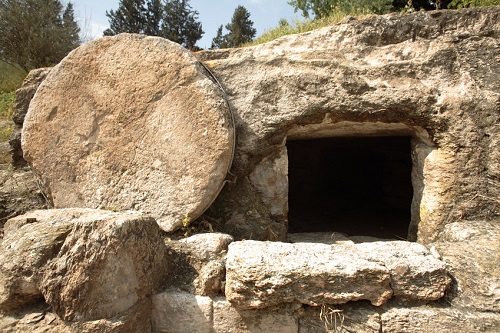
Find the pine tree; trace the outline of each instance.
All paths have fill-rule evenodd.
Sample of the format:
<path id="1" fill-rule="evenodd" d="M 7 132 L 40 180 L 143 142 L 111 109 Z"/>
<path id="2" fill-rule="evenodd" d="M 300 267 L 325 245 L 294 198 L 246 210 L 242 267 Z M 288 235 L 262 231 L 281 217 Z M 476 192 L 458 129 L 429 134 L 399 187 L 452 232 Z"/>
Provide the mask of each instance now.
<path id="1" fill-rule="evenodd" d="M 120 0 L 118 9 L 115 11 L 111 10 L 105 12 L 110 24 L 110 28 L 104 31 L 104 36 L 112 36 L 123 32 L 134 33 L 144 33 L 147 25 L 145 2 L 144 0 Z"/>
<path id="2" fill-rule="evenodd" d="M 163 16 L 164 11 L 163 6 L 161 0 L 149 0 L 147 3 L 146 22 L 147 22 L 144 33 L 148 35 L 155 36 L 161 36 L 161 27 Z"/>
<path id="3" fill-rule="evenodd" d="M 192 9 L 189 4 L 189 0 L 172 0 L 166 1 L 165 8 L 165 15 L 162 26 L 162 37 L 178 43 L 189 49 L 195 49 L 196 42 L 203 36 L 204 32 L 202 29 L 202 24 L 196 20 L 198 20 L 198 12 Z"/>
<path id="4" fill-rule="evenodd" d="M 0 5 L 0 58 L 4 61 L 18 65 L 26 70 L 53 65 L 57 63 L 68 53 L 79 44 L 79 28 L 74 19 L 73 6 L 70 2 L 65 9 L 60 0 L 1 0 Z"/>
<path id="5" fill-rule="evenodd" d="M 228 34 L 226 36 L 227 43 L 227 47 L 238 47 L 244 44 L 252 41 L 256 34 L 256 30 L 253 26 L 253 22 L 249 19 L 250 15 L 247 9 L 243 6 L 239 5 L 235 10 L 230 23 L 226 25 L 226 29 L 228 30 Z"/>
<path id="6" fill-rule="evenodd" d="M 67 42 L 68 46 L 72 49 L 77 47 L 80 43 L 80 36 L 79 38 L 80 29 L 79 25 L 75 21 L 73 5 L 72 3 L 68 3 L 62 17 L 63 21 L 62 22 L 63 27 L 66 32 L 64 37 L 67 38 Z"/>
<path id="7" fill-rule="evenodd" d="M 120 0 L 119 6 L 116 11 L 111 10 L 105 14 L 109 17 L 110 28 L 105 31 L 103 35 L 110 36 L 123 32 L 134 33 L 138 33 L 166 38 L 170 40 L 178 43 L 190 49 L 195 49 L 195 44 L 203 36 L 203 32 L 201 23 L 197 21 L 198 17 L 198 12 L 193 10 L 189 4 L 189 0 L 168 0 L 164 2 L 160 0 Z"/>
<path id="8" fill-rule="evenodd" d="M 227 43 L 226 38 L 223 34 L 223 25 L 222 25 L 218 28 L 216 36 L 212 39 L 212 43 L 210 49 L 218 49 L 225 48 L 227 47 Z"/>

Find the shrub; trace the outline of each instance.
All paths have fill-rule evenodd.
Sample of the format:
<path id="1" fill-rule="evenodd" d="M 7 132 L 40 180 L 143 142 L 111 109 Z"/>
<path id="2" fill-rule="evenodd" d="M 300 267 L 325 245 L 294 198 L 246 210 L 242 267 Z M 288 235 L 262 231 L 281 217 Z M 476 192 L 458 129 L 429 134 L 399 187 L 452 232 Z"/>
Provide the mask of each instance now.
<path id="1" fill-rule="evenodd" d="M 13 106 L 15 98 L 15 92 L 8 92 L 6 93 L 0 93 L 0 141 L 2 142 L 8 140 L 12 132 L 13 128 L 13 124 L 11 118 L 12 118 Z"/>
<path id="2" fill-rule="evenodd" d="M 0 60 L 0 93 L 6 92 L 10 92 L 14 91 L 20 87 L 23 81 L 27 74 L 26 72 L 17 66 Z"/>

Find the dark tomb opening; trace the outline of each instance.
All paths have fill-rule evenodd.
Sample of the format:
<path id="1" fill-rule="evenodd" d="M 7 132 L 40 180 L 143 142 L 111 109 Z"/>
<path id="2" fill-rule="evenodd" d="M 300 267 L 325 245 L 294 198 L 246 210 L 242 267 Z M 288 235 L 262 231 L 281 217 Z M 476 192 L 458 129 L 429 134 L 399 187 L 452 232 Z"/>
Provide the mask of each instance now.
<path id="1" fill-rule="evenodd" d="M 394 239 L 406 239 L 411 218 L 410 210 L 413 193 L 411 178 L 412 163 L 410 137 L 389 136 L 391 137 L 344 137 L 292 140 L 287 142 L 288 158 L 289 198 L 288 233 L 307 232 L 340 232 L 351 236 L 360 235 Z"/>

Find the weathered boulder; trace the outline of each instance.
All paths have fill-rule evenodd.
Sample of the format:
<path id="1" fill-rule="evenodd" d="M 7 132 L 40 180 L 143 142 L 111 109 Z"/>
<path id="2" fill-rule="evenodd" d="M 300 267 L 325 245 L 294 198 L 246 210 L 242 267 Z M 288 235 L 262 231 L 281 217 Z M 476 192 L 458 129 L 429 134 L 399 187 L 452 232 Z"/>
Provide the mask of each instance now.
<path id="1" fill-rule="evenodd" d="M 382 328 L 380 332 L 385 333 L 419 333 L 423 332 L 430 333 L 455 332 L 485 332 L 492 333 L 497 332 L 500 325 L 500 315 L 496 313 L 470 312 L 457 309 L 423 307 L 417 307 L 413 308 L 395 308 L 389 309 L 381 314 Z"/>
<path id="2" fill-rule="evenodd" d="M 15 168 L 26 166 L 27 164 L 23 157 L 23 153 L 21 145 L 21 135 L 24 119 L 28 111 L 29 105 L 36 91 L 41 83 L 46 77 L 50 71 L 50 68 L 41 68 L 30 71 L 23 82 L 22 86 L 16 92 L 16 96 L 12 118 L 15 125 L 9 141 L 11 147 L 12 163 Z"/>
<path id="3" fill-rule="evenodd" d="M 227 234 L 215 233 L 204 233 L 198 234 L 180 240 L 179 242 L 190 248 L 195 256 L 200 260 L 204 260 L 206 261 L 211 260 L 218 259 L 221 255 L 226 253 L 229 245 L 233 241 L 233 237 Z"/>
<path id="4" fill-rule="evenodd" d="M 432 250 L 436 250 L 446 264 L 449 271 L 453 276 L 454 280 L 453 286 L 447 294 L 447 301 L 454 306 L 478 311 L 495 312 L 500 313 L 500 220 L 490 221 L 464 221 L 452 223 L 446 226 L 440 237 L 440 241 L 430 245 Z"/>
<path id="5" fill-rule="evenodd" d="M 232 172 L 237 178 L 236 182 L 222 191 L 209 215 L 225 222 L 225 231 L 239 239 L 286 240 L 288 214 L 287 141 L 295 139 L 348 136 L 382 136 L 403 135 L 412 137 L 413 171 L 411 177 L 413 185 L 413 204 L 406 209 L 411 212 L 410 238 L 426 244 L 434 241 L 444 225 L 454 218 L 488 219 L 498 214 L 496 199 L 500 194 L 496 181 L 500 176 L 498 110 L 499 90 L 500 6 L 458 10 L 444 10 L 403 15 L 396 14 L 370 17 L 358 20 L 352 18 L 339 24 L 302 34 L 286 36 L 265 44 L 239 49 L 205 51 L 196 54 L 223 84 L 230 100 L 238 131 L 238 140 Z"/>
<path id="6" fill-rule="evenodd" d="M 53 69 L 39 88 L 32 101 L 24 124 L 22 142 L 25 158 L 42 180 L 48 195 L 56 208 L 83 207 L 122 210 L 132 209 L 148 213 L 154 217 L 163 230 L 172 231 L 181 227 L 183 220 L 194 220 L 209 206 L 222 187 L 232 160 L 234 141 L 234 132 L 231 114 L 223 92 L 204 68 L 188 51 L 177 44 L 162 38 L 128 34 L 98 39 L 83 45 L 72 52 Z"/>
<path id="7" fill-rule="evenodd" d="M 228 245 L 234 240 L 230 235 L 217 233 L 207 233 L 195 235 L 176 241 L 172 240 L 166 241 L 166 246 L 168 250 L 169 261 L 177 268 L 169 274 L 166 278 L 165 284 L 174 288 L 179 288 L 197 295 L 208 296 L 215 296 L 223 292 L 225 280 L 225 257 L 227 253 Z"/>
<path id="8" fill-rule="evenodd" d="M 95 211 L 87 209 L 63 209 L 61 210 L 44 210 L 34 211 L 8 220 L 4 228 L 4 238 L 1 244 L 0 257 L 0 310 L 11 312 L 35 300 L 43 298 L 38 286 L 41 278 L 41 271 L 50 259 L 56 257 L 66 238 L 72 229 L 74 221 L 82 217 L 84 218 Z"/>
<path id="9" fill-rule="evenodd" d="M 226 297 L 236 307 L 241 309 L 258 308 L 296 301 L 309 305 L 332 304 L 340 304 L 358 300 L 368 300 L 373 304 L 378 306 L 384 304 L 393 296 L 403 300 L 420 301 L 431 301 L 443 297 L 451 281 L 447 274 L 444 263 L 436 259 L 423 245 L 407 242 L 377 242 L 346 245 L 333 245 L 310 243 L 297 243 L 293 244 L 251 241 L 242 241 L 230 244 L 226 264 Z"/>
<path id="10" fill-rule="evenodd" d="M 149 326 L 150 302 L 148 297 L 158 290 L 168 268 L 161 231 L 153 218 L 136 212 L 116 212 L 77 208 L 34 211 L 9 220 L 5 226 L 5 236 L 1 244 L 0 259 L 0 308 L 3 312 L 14 313 L 39 300 L 45 300 L 59 317 L 72 323 L 62 322 L 54 329 L 49 321 L 46 328 L 61 332 L 65 326 L 76 332 L 146 332 Z M 12 332 L 18 324 L 22 327 L 23 322 L 13 321 Z"/>
<path id="11" fill-rule="evenodd" d="M 74 221 L 71 232 L 67 236 L 56 257 L 45 265 L 39 287 L 47 303 L 51 305 L 56 314 L 66 321 L 75 321 L 82 322 L 112 318 L 123 314 L 158 291 L 169 267 L 166 257 L 161 231 L 153 218 L 137 212 L 128 211 L 119 213 L 107 211 L 94 211 Z"/>
<path id="12" fill-rule="evenodd" d="M 274 242 L 242 241 L 230 244 L 226 264 L 226 297 L 236 308 L 243 309 L 261 308 L 282 303 L 297 301 L 301 303 L 310 305 L 346 303 L 349 301 L 368 300 L 377 305 L 381 305 L 391 298 L 392 292 L 390 285 L 391 281 L 389 271 L 381 264 L 364 259 L 350 247 L 338 245 L 334 246 L 324 244 L 304 243 L 293 244 Z"/>

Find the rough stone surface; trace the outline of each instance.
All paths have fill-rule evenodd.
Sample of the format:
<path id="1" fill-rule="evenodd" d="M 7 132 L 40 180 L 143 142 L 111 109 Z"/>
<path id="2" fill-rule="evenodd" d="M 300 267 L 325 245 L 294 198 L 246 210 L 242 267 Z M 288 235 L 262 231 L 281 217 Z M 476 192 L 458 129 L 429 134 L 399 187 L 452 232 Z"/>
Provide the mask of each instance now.
<path id="1" fill-rule="evenodd" d="M 72 333 L 70 327 L 66 325 L 53 313 L 48 309 L 47 304 L 41 303 L 25 307 L 20 312 L 11 314 L 0 314 L 0 332 L 5 333 L 24 333 L 28 332 L 39 333 Z"/>
<path id="2" fill-rule="evenodd" d="M 328 332 L 327 329 L 331 332 L 375 333 L 379 333 L 381 328 L 381 320 L 380 315 L 374 307 L 366 304 L 349 305 L 327 305 L 315 307 L 309 307 L 301 309 L 298 313 L 299 323 L 299 333 L 323 333 Z"/>
<path id="3" fill-rule="evenodd" d="M 130 309 L 138 302 L 152 295 L 158 288 L 168 268 L 163 240 L 159 229 L 154 219 L 140 213 L 131 211 L 119 213 L 95 210 L 93 213 L 74 221 L 72 231 L 66 238 L 57 256 L 45 266 L 40 286 L 45 299 L 59 316 L 66 321 L 87 321 L 112 318 Z"/>
<path id="4" fill-rule="evenodd" d="M 226 296 L 235 307 L 243 309 L 252 308 L 260 308 L 281 303 L 297 301 L 308 305 L 331 304 L 340 304 L 358 300 L 369 300 L 372 304 L 380 306 L 394 296 L 401 300 L 422 301 L 436 300 L 442 298 L 451 281 L 447 274 L 444 263 L 438 260 L 423 245 L 407 242 L 376 242 L 347 245 L 333 245 L 310 243 L 298 243 L 294 244 L 252 241 L 243 241 L 230 244 L 226 264 Z"/>
<path id="5" fill-rule="evenodd" d="M 46 263 L 57 255 L 66 237 L 70 232 L 75 220 L 94 211 L 87 209 L 64 209 L 62 210 L 44 210 L 34 211 L 8 220 L 4 228 L 4 238 L 1 244 L 0 259 L 0 309 L 4 311 L 13 311 L 33 301 L 42 298 L 39 286 L 41 271 Z"/>
<path id="6" fill-rule="evenodd" d="M 452 223 L 446 226 L 440 237 L 440 241 L 431 245 L 431 249 L 440 255 L 454 279 L 454 283 L 451 289 L 447 294 L 447 301 L 455 306 L 472 310 L 500 313 L 500 220 L 490 221 L 465 221 Z"/>
<path id="7" fill-rule="evenodd" d="M 70 327 L 72 333 L 140 333 L 151 333 L 152 331 L 151 316 L 152 308 L 150 299 L 143 299 L 138 302 L 132 307 L 123 313 L 108 319 L 102 319 L 91 321 L 65 323 L 65 325 Z"/>
<path id="8" fill-rule="evenodd" d="M 292 244 L 273 242 L 243 241 L 230 244 L 226 264 L 226 297 L 235 307 L 242 309 L 261 308 L 287 302 L 297 301 L 304 304 L 314 305 L 323 304 L 336 304 L 359 300 L 370 300 L 373 304 L 380 305 L 386 302 L 392 295 L 390 275 L 388 270 L 380 264 L 366 260 L 356 253 L 352 248 L 339 245 L 334 246 L 323 244 L 304 243 Z"/>
<path id="9" fill-rule="evenodd" d="M 391 309 L 381 314 L 382 326 L 381 333 L 418 333 L 425 332 L 431 333 L 454 332 L 488 332 L 492 333 L 497 332 L 500 325 L 500 315 L 496 313 L 469 312 L 462 310 L 442 308 L 418 307 L 416 308 L 395 308 Z"/>
<path id="10" fill-rule="evenodd" d="M 50 71 L 50 68 L 41 68 L 30 71 L 23 82 L 22 86 L 16 92 L 16 96 L 12 118 L 15 125 L 9 141 L 11 147 L 12 163 L 15 168 L 26 166 L 27 164 L 23 157 L 23 152 L 21 146 L 21 134 L 25 117 L 28 111 L 29 105 L 36 91 L 41 83 L 46 77 Z"/>
<path id="11" fill-rule="evenodd" d="M 297 304 L 282 305 L 268 309 L 244 310 L 239 310 L 234 307 L 224 298 L 215 298 L 213 304 L 213 319 L 214 323 L 213 328 L 213 333 L 224 333 L 228 332 L 235 333 L 266 333 L 270 332 L 277 333 L 298 333 L 298 321 L 295 312 L 297 309 Z"/>
<path id="12" fill-rule="evenodd" d="M 8 315 L 0 315 L 0 331 L 3 333 L 25 333 L 29 332 L 36 333 L 140 333 L 151 333 L 151 317 L 150 319 L 151 308 L 150 299 L 140 302 L 124 313 L 114 318 L 83 322 L 64 322 L 54 314 L 46 304 L 41 304 L 25 308 L 19 313 Z"/>
<path id="13" fill-rule="evenodd" d="M 209 206 L 221 189 L 232 160 L 234 141 L 234 130 L 229 108 L 222 91 L 191 53 L 177 44 L 161 38 L 126 34 L 98 39 L 83 45 L 72 52 L 53 69 L 39 88 L 32 101 L 24 124 L 22 142 L 25 158 L 40 177 L 55 207 L 83 207 L 122 210 L 134 209 L 152 215 L 164 231 L 172 231 L 181 227 L 183 218 L 194 220 Z"/>
<path id="14" fill-rule="evenodd" d="M 371 16 L 362 20 L 351 19 L 340 24 L 301 34 L 283 37 L 266 44 L 246 48 L 200 52 L 196 56 L 205 63 L 223 84 L 231 103 L 238 131 L 238 139 L 232 171 L 237 180 L 223 190 L 208 214 L 225 222 L 225 230 L 239 239 L 286 240 L 287 211 L 282 203 L 289 200 L 266 200 L 278 193 L 286 194 L 287 176 L 276 161 L 286 160 L 284 149 L 287 139 L 302 137 L 361 135 L 408 135 L 413 137 L 413 197 L 410 238 L 426 244 L 435 240 L 445 225 L 456 218 L 473 219 L 490 219 L 500 213 L 498 207 L 500 168 L 498 109 L 499 92 L 500 6 L 491 6 L 453 11 L 446 10 L 400 15 Z M 271 180 L 264 192 L 261 185 L 265 179 Z"/>
<path id="15" fill-rule="evenodd" d="M 32 171 L 26 168 L 20 168 L 12 170 L 9 166 L 2 170 L 0 165 L 0 238 L 3 233 L 2 227 L 8 219 L 28 212 L 34 210 L 48 208 L 47 203 L 39 186 L 37 178 L 34 176 Z"/>
<path id="16" fill-rule="evenodd" d="M 166 278 L 166 284 L 172 287 L 178 288 L 196 294 L 206 296 L 215 296 L 223 292 L 225 280 L 225 257 L 227 253 L 228 245 L 234 240 L 230 235 L 217 233 L 205 233 L 196 235 L 176 241 L 171 240 L 166 242 L 169 258 L 169 262 L 172 262 L 176 269 Z"/>
<path id="17" fill-rule="evenodd" d="M 197 333 L 205 333 L 210 332 L 213 324 L 213 301 L 208 297 L 195 295 L 183 292 L 178 292 L 172 291 L 154 295 L 152 299 L 153 308 L 152 313 L 152 333 L 184 333 L 188 332 Z"/>
<path id="18" fill-rule="evenodd" d="M 405 300 L 419 300 L 424 301 L 437 300 L 444 296 L 446 291 L 451 283 L 451 279 L 448 275 L 445 264 L 433 256 L 429 250 L 421 244 L 401 241 L 394 241 L 390 242 L 379 242 L 361 243 L 356 245 L 354 248 L 362 253 L 361 257 L 371 261 L 377 262 L 383 265 L 389 270 L 391 277 L 391 287 L 395 297 Z"/>
<path id="19" fill-rule="evenodd" d="M 215 233 L 203 233 L 201 234 L 197 234 L 180 240 L 180 243 L 184 244 L 191 249 L 193 253 L 199 260 L 203 260 L 205 261 L 217 259 L 223 254 L 227 252 L 228 247 L 231 242 L 233 242 L 233 237 L 227 234 Z"/>

